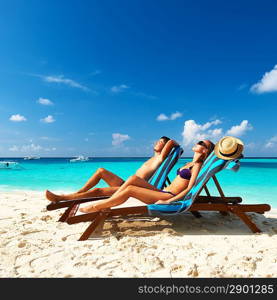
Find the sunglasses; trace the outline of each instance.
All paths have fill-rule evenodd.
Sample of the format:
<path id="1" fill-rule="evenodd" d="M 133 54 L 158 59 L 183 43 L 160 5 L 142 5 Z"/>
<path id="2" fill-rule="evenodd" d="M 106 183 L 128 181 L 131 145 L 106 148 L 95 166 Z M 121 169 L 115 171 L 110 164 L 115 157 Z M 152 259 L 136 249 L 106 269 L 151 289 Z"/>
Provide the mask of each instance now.
<path id="1" fill-rule="evenodd" d="M 208 148 L 204 141 L 200 141 L 196 144 L 199 145 L 200 145 L 206 148 L 207 150 Z"/>

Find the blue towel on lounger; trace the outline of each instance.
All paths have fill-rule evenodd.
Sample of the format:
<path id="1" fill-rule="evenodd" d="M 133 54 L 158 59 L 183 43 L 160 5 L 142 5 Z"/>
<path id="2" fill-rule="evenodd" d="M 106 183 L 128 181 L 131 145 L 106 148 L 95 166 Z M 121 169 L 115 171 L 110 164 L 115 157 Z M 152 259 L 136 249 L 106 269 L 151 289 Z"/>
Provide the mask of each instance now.
<path id="1" fill-rule="evenodd" d="M 182 199 L 178 201 L 173 202 L 169 204 L 152 204 L 147 206 L 149 214 L 157 216 L 160 215 L 172 215 L 181 213 L 188 210 L 195 200 L 199 194 L 203 186 L 207 183 L 210 178 L 218 172 L 224 169 L 229 169 L 234 171 L 238 171 L 240 166 L 239 158 L 232 160 L 224 160 L 219 158 L 212 152 L 206 160 L 203 165 L 197 177 L 194 185 L 187 195 Z"/>

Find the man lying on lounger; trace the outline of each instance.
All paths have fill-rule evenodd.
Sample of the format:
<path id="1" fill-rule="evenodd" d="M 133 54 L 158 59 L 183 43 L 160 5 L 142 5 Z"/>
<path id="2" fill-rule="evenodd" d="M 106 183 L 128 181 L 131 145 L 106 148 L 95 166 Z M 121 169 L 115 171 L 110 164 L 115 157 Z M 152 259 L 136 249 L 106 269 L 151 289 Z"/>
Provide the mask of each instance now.
<path id="1" fill-rule="evenodd" d="M 99 168 L 90 178 L 87 182 L 78 192 L 70 194 L 64 195 L 57 195 L 53 193 L 46 189 L 46 198 L 49 200 L 54 202 L 68 200 L 78 199 L 101 196 L 111 196 L 123 185 L 124 181 L 123 179 L 111 172 L 103 168 Z M 163 136 L 155 143 L 154 148 L 154 155 L 149 159 L 136 171 L 135 175 L 147 181 L 148 181 L 170 152 L 171 152 L 172 148 L 178 145 L 177 141 L 172 140 L 165 136 Z M 94 188 L 101 179 L 105 181 L 110 187 L 98 188 Z"/>

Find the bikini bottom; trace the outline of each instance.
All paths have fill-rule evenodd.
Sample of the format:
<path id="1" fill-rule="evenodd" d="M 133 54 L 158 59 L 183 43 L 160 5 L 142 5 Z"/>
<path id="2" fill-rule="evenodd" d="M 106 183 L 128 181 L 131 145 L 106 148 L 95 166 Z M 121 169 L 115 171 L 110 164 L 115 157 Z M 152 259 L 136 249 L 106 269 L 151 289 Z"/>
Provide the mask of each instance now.
<path id="1" fill-rule="evenodd" d="M 167 193 L 171 194 L 173 196 L 177 196 L 175 194 L 169 191 L 160 190 L 160 192 Z"/>

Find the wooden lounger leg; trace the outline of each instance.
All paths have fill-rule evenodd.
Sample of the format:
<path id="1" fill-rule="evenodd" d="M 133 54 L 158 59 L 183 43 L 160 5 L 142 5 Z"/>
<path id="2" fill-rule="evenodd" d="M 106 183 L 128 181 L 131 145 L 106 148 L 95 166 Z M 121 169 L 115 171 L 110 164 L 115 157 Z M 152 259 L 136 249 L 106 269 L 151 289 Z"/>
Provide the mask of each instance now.
<path id="1" fill-rule="evenodd" d="M 226 198 L 222 189 L 215 175 L 212 177 L 215 184 L 221 197 L 223 200 L 226 199 Z M 227 211 L 219 211 L 221 215 L 226 216 L 230 215 L 229 214 Z"/>
<path id="2" fill-rule="evenodd" d="M 66 222 L 67 218 L 73 216 L 76 212 L 78 209 L 79 205 L 77 204 L 71 204 L 62 215 L 58 221 L 61 222 Z"/>
<path id="3" fill-rule="evenodd" d="M 65 211 L 62 215 L 58 221 L 61 222 L 65 222 L 74 206 L 75 205 L 70 205 Z"/>
<path id="4" fill-rule="evenodd" d="M 87 240 L 96 230 L 96 234 L 99 234 L 103 227 L 105 221 L 110 213 L 108 212 L 100 212 L 96 218 L 93 221 L 87 228 L 84 232 L 79 239 L 79 241 L 82 241 Z"/>
<path id="5" fill-rule="evenodd" d="M 100 221 L 99 223 L 93 232 L 90 236 L 90 238 L 97 238 L 101 237 L 102 232 L 103 230 L 104 224 L 107 218 L 108 217 L 104 218 L 104 216 Z"/>
<path id="6" fill-rule="evenodd" d="M 250 219 L 246 214 L 246 213 L 241 211 L 237 209 L 235 209 L 231 211 L 240 218 L 250 229 L 253 233 L 260 233 L 261 231 Z"/>

